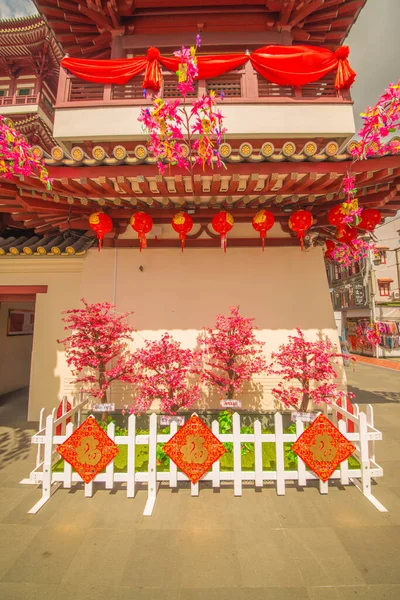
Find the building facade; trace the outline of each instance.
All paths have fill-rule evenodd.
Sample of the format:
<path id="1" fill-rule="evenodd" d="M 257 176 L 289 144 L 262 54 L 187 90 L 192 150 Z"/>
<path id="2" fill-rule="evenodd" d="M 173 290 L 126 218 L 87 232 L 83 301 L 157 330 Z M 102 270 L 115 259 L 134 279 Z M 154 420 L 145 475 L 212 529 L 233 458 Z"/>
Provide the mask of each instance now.
<path id="1" fill-rule="evenodd" d="M 332 302 L 338 330 L 341 337 L 349 342 L 353 352 L 370 355 L 374 353 L 382 357 L 400 357 L 400 217 L 395 217 L 380 225 L 375 231 L 376 246 L 369 256 L 350 266 L 340 266 L 336 263 L 326 261 L 326 267 Z M 356 335 L 368 327 L 371 321 L 381 323 L 382 329 L 381 344 L 377 351 L 370 346 L 362 336 Z M 361 338 L 363 344 L 358 343 Z"/>
<path id="2" fill-rule="evenodd" d="M 323 249 L 329 209 L 343 198 L 342 183 L 352 159 L 350 141 L 355 129 L 350 91 L 335 88 L 335 71 L 302 86 L 278 85 L 261 76 L 247 60 L 243 65 L 215 78 L 198 80 L 195 93 L 199 96 L 212 89 L 225 96 L 220 105 L 228 132 L 218 150 L 226 167 L 209 171 L 199 168 L 192 179 L 186 171 L 171 167 L 161 175 L 147 146 L 147 136 L 137 119 L 143 106 L 151 106 L 151 97 L 143 97 L 143 73 L 122 84 L 87 81 L 60 66 L 54 110 L 53 146 L 37 141 L 34 152 L 43 158 L 54 181 L 50 192 L 33 179 L 3 183 L 0 189 L 1 231 L 0 248 L 0 301 L 35 299 L 35 323 L 30 381 L 29 418 L 35 419 L 42 405 L 53 406 L 64 393 L 71 393 L 71 375 L 58 339 L 63 335 L 60 311 L 80 305 L 78 300 L 115 302 L 118 311 L 134 310 L 135 346 L 168 330 L 187 347 L 196 347 L 202 326 L 213 326 L 216 313 L 226 313 L 231 305 L 239 305 L 244 315 L 255 316 L 267 358 L 299 326 L 312 339 L 324 334 L 339 342 L 324 267 Z M 70 57 L 103 60 L 146 56 L 148 47 L 155 47 L 166 57 L 183 44 L 190 45 L 198 32 L 203 39 L 200 54 L 250 53 L 269 44 L 302 49 L 307 44 L 333 50 L 342 43 L 364 3 L 345 0 L 332 10 L 318 2 L 297 7 L 294 2 L 219 2 L 144 0 L 134 3 L 120 0 L 82 4 L 36 1 L 56 42 Z M 383 218 L 392 218 L 400 206 L 396 178 L 400 172 L 400 157 L 390 155 L 356 164 L 356 183 L 361 203 L 380 208 Z M 256 381 L 257 393 L 248 388 L 243 395 L 243 407 L 264 409 L 275 407 L 271 391 L 278 381 L 266 376 Z M 97 253 L 93 233 L 88 226 L 88 216 L 100 208 L 112 218 L 114 228 L 106 237 L 102 251 Z M 147 249 L 140 253 L 138 238 L 129 225 L 130 216 L 138 210 L 146 211 L 154 221 Z M 213 216 L 220 210 L 228 210 L 236 220 L 224 255 L 219 238 L 209 227 Z M 297 238 L 288 225 L 289 216 L 301 208 L 310 211 L 314 220 L 302 252 Z M 179 209 L 190 213 L 195 224 L 183 253 L 170 221 Z M 261 250 L 259 234 L 251 228 L 252 217 L 263 207 L 274 213 L 275 225 L 268 234 L 264 254 Z M 166 98 L 177 97 L 176 76 L 163 66 L 161 95 Z M 129 404 L 129 391 L 116 384 L 111 396 L 116 405 Z M 203 396 L 202 405 L 217 405 L 220 399 Z M 340 380 L 345 383 L 344 369 L 340 368 Z M 14 357 L 11 347 L 6 356 Z"/>

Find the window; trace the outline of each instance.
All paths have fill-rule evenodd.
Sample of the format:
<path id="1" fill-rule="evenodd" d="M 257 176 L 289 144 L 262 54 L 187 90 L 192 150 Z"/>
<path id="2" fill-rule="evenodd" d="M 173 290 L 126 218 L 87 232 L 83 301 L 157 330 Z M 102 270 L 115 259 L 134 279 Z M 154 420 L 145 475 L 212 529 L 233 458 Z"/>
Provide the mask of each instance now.
<path id="1" fill-rule="evenodd" d="M 378 284 L 380 296 L 386 296 L 386 297 L 390 296 L 390 281 L 386 281 L 378 280 Z"/>
<path id="2" fill-rule="evenodd" d="M 377 249 L 375 252 L 375 257 L 378 259 L 380 259 L 380 264 L 386 264 L 387 253 L 386 250 L 382 249 Z"/>
<path id="3" fill-rule="evenodd" d="M 19 88 L 18 91 L 18 95 L 21 96 L 26 96 L 31 95 L 32 91 L 32 88 Z"/>
<path id="4" fill-rule="evenodd" d="M 4 89 L 0 89 L 0 97 L 3 97 L 7 95 L 7 91 L 9 90 Z"/>

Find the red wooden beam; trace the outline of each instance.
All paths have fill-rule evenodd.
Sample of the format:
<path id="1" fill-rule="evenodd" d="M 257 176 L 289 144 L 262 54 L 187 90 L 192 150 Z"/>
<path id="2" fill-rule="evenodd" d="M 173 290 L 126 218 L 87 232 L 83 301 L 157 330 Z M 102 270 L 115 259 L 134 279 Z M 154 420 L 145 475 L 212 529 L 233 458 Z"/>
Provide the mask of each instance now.
<path id="1" fill-rule="evenodd" d="M 0 295 L 6 294 L 21 295 L 31 295 L 41 293 L 47 293 L 48 289 L 47 285 L 30 286 L 28 285 L 24 286 L 24 285 L 19 286 L 5 285 L 0 285 Z"/>
<path id="2" fill-rule="evenodd" d="M 219 237 L 215 239 L 206 238 L 194 239 L 187 238 L 185 246 L 189 251 L 192 248 L 220 248 L 221 244 Z M 134 239 L 110 239 L 106 238 L 103 242 L 103 248 L 139 248 L 139 241 Z M 259 238 L 232 238 L 228 236 L 228 252 L 230 247 L 260 247 L 261 252 L 261 244 Z M 180 248 L 181 243 L 179 239 L 165 239 L 161 238 L 156 240 L 152 239 L 147 239 L 147 244 L 148 248 Z M 267 237 L 265 241 L 266 248 L 271 247 L 289 247 L 299 245 L 297 238 L 273 238 Z"/>

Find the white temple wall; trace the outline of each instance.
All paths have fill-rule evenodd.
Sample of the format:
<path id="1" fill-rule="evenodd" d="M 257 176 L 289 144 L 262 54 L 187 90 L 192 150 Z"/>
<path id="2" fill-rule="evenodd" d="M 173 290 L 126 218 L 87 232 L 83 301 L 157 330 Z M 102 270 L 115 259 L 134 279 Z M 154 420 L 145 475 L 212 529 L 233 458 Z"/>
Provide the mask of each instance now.
<path id="1" fill-rule="evenodd" d="M 94 248 L 82 259 L 57 259 L 9 261 L 24 271 L 5 274 L 2 279 L 5 285 L 48 285 L 48 293 L 37 295 L 30 396 L 29 419 L 36 419 L 42 406 L 52 408 L 65 393 L 72 393 L 71 377 L 61 346 L 55 341 L 64 334 L 59 311 L 79 306 L 79 301 L 83 296 L 88 302 L 115 301 L 118 312 L 135 311 L 129 321 L 136 330 L 134 346 L 139 346 L 144 339 L 157 339 L 167 330 L 186 347 L 195 348 L 202 326 L 213 326 L 217 312 L 227 314 L 230 306 L 240 305 L 242 315 L 255 317 L 259 329 L 257 336 L 265 342 L 266 359 L 299 327 L 306 333 L 307 338 L 314 339 L 325 333 L 337 344 L 338 338 L 321 249 L 317 248 L 307 252 L 301 252 L 300 247 L 268 248 L 263 254 L 260 248 L 228 248 L 226 255 L 221 249 L 185 249 L 184 254 L 174 249 L 148 249 L 141 253 L 135 249 L 103 249 L 99 254 Z M 265 375 L 255 379 L 253 390 L 246 390 L 241 396 L 243 407 L 268 409 L 275 406 L 271 390 L 278 382 L 280 378 Z M 130 403 L 130 396 L 118 382 L 111 393 L 111 400 L 118 406 Z M 218 407 L 219 395 L 210 398 L 203 397 L 203 405 Z M 37 265 L 34 272 L 29 267 L 34 261 Z M 339 377 L 344 378 L 343 368 Z"/>

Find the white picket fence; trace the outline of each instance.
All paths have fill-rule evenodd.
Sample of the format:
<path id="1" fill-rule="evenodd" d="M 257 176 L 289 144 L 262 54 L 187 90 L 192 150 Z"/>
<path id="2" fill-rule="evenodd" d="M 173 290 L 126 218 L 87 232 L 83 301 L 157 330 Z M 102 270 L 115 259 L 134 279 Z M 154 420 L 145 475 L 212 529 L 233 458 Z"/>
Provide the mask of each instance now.
<path id="1" fill-rule="evenodd" d="M 284 442 L 294 442 L 304 432 L 304 424 L 300 418 L 296 418 L 296 433 L 283 433 L 282 413 L 274 414 L 274 433 L 262 433 L 261 421 L 255 419 L 252 433 L 241 433 L 241 417 L 236 412 L 233 416 L 233 432 L 229 434 L 219 434 L 219 424 L 216 420 L 212 422 L 212 431 L 220 441 L 233 443 L 234 462 L 232 471 L 221 471 L 220 461 L 215 462 L 210 471 L 203 476 L 201 481 L 209 481 L 214 489 L 226 483 L 233 485 L 234 495 L 241 496 L 243 484 L 252 484 L 257 488 L 262 488 L 265 483 L 275 482 L 277 495 L 284 495 L 287 482 L 294 482 L 300 486 L 307 486 L 311 481 L 318 480 L 320 493 L 327 494 L 329 489 L 328 482 L 323 482 L 307 468 L 300 458 L 296 470 L 284 470 Z M 90 484 L 83 484 L 85 497 L 93 496 L 93 486 L 102 483 L 106 489 L 112 489 L 115 484 L 126 483 L 127 498 L 134 498 L 138 486 L 147 486 L 147 500 L 143 514 L 151 517 L 159 485 L 164 481 L 172 488 L 176 488 L 180 482 L 189 482 L 187 476 L 179 471 L 171 459 L 169 471 L 157 471 L 157 443 L 166 443 L 178 430 L 177 424 L 172 422 L 169 434 L 157 433 L 157 414 L 152 414 L 149 418 L 149 434 L 136 435 L 136 416 L 130 415 L 128 419 L 128 432 L 126 436 L 116 436 L 114 423 L 108 425 L 107 434 L 119 445 L 127 445 L 127 472 L 115 472 L 113 460 L 106 468 L 104 473 L 99 473 Z M 333 473 L 330 480 L 339 480 L 342 485 L 353 483 L 380 512 L 387 512 L 383 505 L 372 495 L 371 479 L 383 476 L 383 470 L 375 461 L 375 442 L 382 439 L 382 434 L 374 426 L 372 405 L 368 405 L 366 413 L 359 410 L 358 406 L 354 405 L 354 414 L 334 404 L 329 418 L 356 447 L 354 455 L 360 463 L 360 469 L 350 469 L 347 460 L 341 463 L 340 468 Z M 82 482 L 81 478 L 65 460 L 61 472 L 53 472 L 53 466 L 60 458 L 56 450 L 57 445 L 65 441 L 80 423 L 80 414 L 87 401 L 81 398 L 60 418 L 56 420 L 54 411 L 44 419 L 42 413 L 40 431 L 32 437 L 32 443 L 38 444 L 37 463 L 29 478 L 20 482 L 40 484 L 42 488 L 42 497 L 28 513 L 34 514 L 47 502 L 58 487 L 71 488 L 73 483 Z M 274 443 L 276 451 L 276 471 L 263 471 L 262 443 Z M 241 443 L 254 443 L 255 466 L 253 471 L 242 471 Z M 148 445 L 148 471 L 137 471 L 135 465 L 136 445 Z M 199 495 L 199 484 L 190 484 L 191 496 Z M 348 433 L 348 424 L 351 420 L 354 424 L 354 433 Z M 56 427 L 61 424 L 63 435 L 55 435 Z M 68 418 L 73 420 L 66 424 Z"/>

